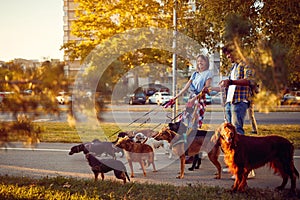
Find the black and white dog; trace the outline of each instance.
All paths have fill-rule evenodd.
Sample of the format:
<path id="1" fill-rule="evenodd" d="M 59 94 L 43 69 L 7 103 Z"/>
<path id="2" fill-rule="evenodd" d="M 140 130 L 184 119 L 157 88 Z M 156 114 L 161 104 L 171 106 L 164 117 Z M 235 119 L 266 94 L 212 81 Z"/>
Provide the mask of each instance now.
<path id="1" fill-rule="evenodd" d="M 99 173 L 101 174 L 101 177 L 103 181 L 104 179 L 104 173 L 106 173 L 110 171 L 114 171 L 114 174 L 117 179 L 122 179 L 124 184 L 126 183 L 126 178 L 130 181 L 125 165 L 120 160 L 110 159 L 97 159 L 96 157 L 89 153 L 87 153 L 86 156 L 86 158 L 88 162 L 90 167 L 94 174 L 95 182 L 96 180 L 97 182 Z"/>
<path id="2" fill-rule="evenodd" d="M 98 140 L 93 140 L 93 142 L 82 143 L 78 145 L 73 146 L 70 151 L 69 154 L 69 155 L 73 155 L 75 153 L 84 152 L 82 153 L 86 154 L 89 152 L 93 153 L 97 156 L 101 156 L 104 153 L 111 156 L 115 159 L 116 159 L 116 153 L 121 153 L 121 158 L 124 154 L 124 153 L 122 149 L 117 147 L 111 142 L 102 142 Z"/>
<path id="3" fill-rule="evenodd" d="M 167 154 L 169 154 L 169 158 L 171 159 L 172 155 L 172 151 L 169 144 L 166 140 L 156 140 L 156 139 L 152 137 L 148 137 L 143 134 L 144 133 L 140 133 L 142 132 L 138 133 L 134 136 L 133 140 L 138 143 L 142 143 L 147 144 L 152 147 L 153 150 L 157 149 L 161 147 L 163 147 Z M 154 156 L 154 160 L 157 160 L 156 157 L 155 153 Z"/>

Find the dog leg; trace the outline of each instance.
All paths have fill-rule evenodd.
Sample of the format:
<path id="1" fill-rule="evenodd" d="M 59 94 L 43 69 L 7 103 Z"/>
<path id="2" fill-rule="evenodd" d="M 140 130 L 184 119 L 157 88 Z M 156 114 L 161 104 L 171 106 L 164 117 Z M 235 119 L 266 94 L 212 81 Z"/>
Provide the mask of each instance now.
<path id="1" fill-rule="evenodd" d="M 281 174 L 283 180 L 281 185 L 275 188 L 278 190 L 283 190 L 285 187 L 288 181 L 288 175 L 284 173 L 285 174 Z"/>
<path id="2" fill-rule="evenodd" d="M 154 161 L 152 161 L 153 171 L 153 172 L 157 172 Z"/>
<path id="3" fill-rule="evenodd" d="M 98 173 L 99 175 L 98 171 L 93 171 L 94 175 L 94 181 L 97 181 L 98 179 Z"/>
<path id="4" fill-rule="evenodd" d="M 180 156 L 180 174 L 181 175 L 177 176 L 177 178 L 182 179 L 184 178 L 184 174 L 185 164 L 185 154 L 184 154 Z"/>
<path id="5" fill-rule="evenodd" d="M 142 160 L 138 163 L 140 163 L 144 176 L 146 176 L 145 166 L 144 165 L 144 161 Z"/>
<path id="6" fill-rule="evenodd" d="M 154 152 L 156 148 L 155 147 L 153 143 L 152 142 L 151 146 L 153 150 L 154 158 L 154 160 L 158 160 L 157 159 L 155 152 Z"/>
<path id="7" fill-rule="evenodd" d="M 290 176 L 291 182 L 291 187 L 290 192 L 293 194 L 291 195 L 296 195 L 296 182 L 297 176 L 299 179 L 299 173 L 295 167 L 294 162 L 292 162 L 291 166 L 294 168 L 291 170 L 292 172 Z"/>
<path id="8" fill-rule="evenodd" d="M 251 170 L 248 171 L 242 174 L 242 178 L 239 185 L 237 190 L 241 192 L 244 192 L 245 190 L 246 185 L 247 187 L 247 179 L 248 175 Z"/>
<path id="9" fill-rule="evenodd" d="M 103 181 L 104 179 L 104 174 L 105 173 L 101 172 L 101 177 Z"/>
<path id="10" fill-rule="evenodd" d="M 134 176 L 133 166 L 132 161 L 127 160 L 129 161 L 128 162 L 131 172 L 131 178 L 135 177 Z"/>
<path id="11" fill-rule="evenodd" d="M 220 148 L 215 146 L 208 154 L 209 159 L 214 165 L 217 169 L 217 173 L 215 179 L 220 179 L 221 177 L 221 165 L 219 161 L 218 162 L 218 158 L 220 153 Z"/>

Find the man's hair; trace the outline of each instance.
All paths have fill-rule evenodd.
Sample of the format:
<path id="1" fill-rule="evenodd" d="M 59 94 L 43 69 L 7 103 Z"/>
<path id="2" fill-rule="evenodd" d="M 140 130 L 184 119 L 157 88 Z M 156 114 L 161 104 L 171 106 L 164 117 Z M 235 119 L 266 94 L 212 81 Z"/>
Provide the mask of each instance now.
<path id="1" fill-rule="evenodd" d="M 222 52 L 225 54 L 228 54 L 232 52 L 233 50 L 231 46 L 227 45 L 226 45 L 222 48 Z"/>

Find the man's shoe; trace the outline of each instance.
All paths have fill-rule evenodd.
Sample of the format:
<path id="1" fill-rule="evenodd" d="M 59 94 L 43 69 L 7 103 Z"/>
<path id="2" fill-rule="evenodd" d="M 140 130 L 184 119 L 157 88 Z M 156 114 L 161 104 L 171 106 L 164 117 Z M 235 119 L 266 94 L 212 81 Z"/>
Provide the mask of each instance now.
<path id="1" fill-rule="evenodd" d="M 222 172 L 227 173 L 231 172 L 230 171 L 228 167 L 225 168 L 224 169 L 223 167 Z"/>
<path id="2" fill-rule="evenodd" d="M 255 177 L 255 173 L 254 170 L 251 170 L 249 174 L 248 175 L 247 179 L 251 179 Z M 231 178 L 231 179 L 235 179 L 236 178 L 234 174 Z"/>
<path id="3" fill-rule="evenodd" d="M 255 177 L 255 174 L 254 169 L 253 171 L 252 169 L 248 175 L 248 179 L 250 179 Z"/>

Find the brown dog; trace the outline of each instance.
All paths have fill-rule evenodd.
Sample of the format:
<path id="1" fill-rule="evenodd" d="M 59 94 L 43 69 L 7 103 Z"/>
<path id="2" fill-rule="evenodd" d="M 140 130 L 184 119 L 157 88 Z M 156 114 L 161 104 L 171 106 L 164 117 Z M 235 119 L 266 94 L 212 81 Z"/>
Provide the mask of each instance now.
<path id="1" fill-rule="evenodd" d="M 123 137 L 125 138 L 119 138 L 118 142 L 114 145 L 125 150 L 125 154 L 127 158 L 131 171 L 131 177 L 134 177 L 133 167 L 132 162 L 139 162 L 143 171 L 144 176 L 146 176 L 145 165 L 144 167 L 144 162 L 147 161 L 148 167 L 151 163 L 153 167 L 153 172 L 157 172 L 154 161 L 154 153 L 152 147 L 146 144 L 140 143 L 136 143 L 131 139 L 127 137 Z"/>
<path id="2" fill-rule="evenodd" d="M 296 177 L 299 178 L 299 174 L 294 165 L 293 156 L 294 152 L 294 148 L 291 142 L 284 138 L 279 136 L 271 136 L 257 137 L 238 134 L 234 126 L 229 123 L 223 123 L 216 131 L 214 138 L 215 140 L 219 139 L 225 155 L 225 163 L 229 166 L 230 172 L 236 176 L 232 191 L 244 191 L 247 184 L 246 180 L 250 171 L 263 166 L 266 164 L 270 164 L 276 174 L 280 174 L 283 179 L 282 184 L 276 188 L 279 190 L 283 190 L 288 181 L 289 177 L 291 180 L 291 192 L 295 194 L 296 190 Z"/>
<path id="3" fill-rule="evenodd" d="M 210 136 L 208 140 L 209 141 L 205 141 L 205 135 L 190 137 L 187 138 L 187 142 L 186 146 L 185 144 L 181 138 L 182 138 L 182 136 L 173 131 L 168 127 L 164 127 L 156 136 L 154 136 L 155 139 L 160 140 L 167 140 L 172 148 L 172 150 L 174 154 L 179 156 L 180 158 L 180 174 L 177 178 L 181 179 L 184 178 L 185 162 L 186 158 L 185 157 L 186 155 L 190 156 L 194 156 L 200 152 L 200 150 L 206 151 L 208 152 L 208 156 L 211 162 L 216 166 L 217 170 L 217 174 L 215 178 L 220 180 L 221 176 L 221 165 L 218 160 L 218 159 L 220 152 L 220 147 L 219 143 L 214 143 L 210 142 Z"/>

